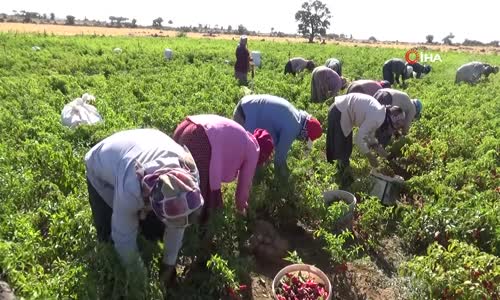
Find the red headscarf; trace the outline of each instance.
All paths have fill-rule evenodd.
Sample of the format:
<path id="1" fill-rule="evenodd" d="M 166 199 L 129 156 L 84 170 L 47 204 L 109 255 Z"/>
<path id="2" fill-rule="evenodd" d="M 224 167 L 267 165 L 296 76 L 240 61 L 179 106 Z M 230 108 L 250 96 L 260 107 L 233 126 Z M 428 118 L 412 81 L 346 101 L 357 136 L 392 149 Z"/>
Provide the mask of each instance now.
<path id="1" fill-rule="evenodd" d="M 311 117 L 307 120 L 306 127 L 308 138 L 312 141 L 313 141 L 319 138 L 322 134 L 322 130 L 320 122 L 315 118 Z"/>
<path id="2" fill-rule="evenodd" d="M 265 163 L 270 157 L 274 149 L 273 141 L 271 136 L 268 131 L 259 128 L 254 131 L 253 135 L 256 139 L 259 145 L 260 150 L 259 155 L 258 165 L 261 165 Z"/>

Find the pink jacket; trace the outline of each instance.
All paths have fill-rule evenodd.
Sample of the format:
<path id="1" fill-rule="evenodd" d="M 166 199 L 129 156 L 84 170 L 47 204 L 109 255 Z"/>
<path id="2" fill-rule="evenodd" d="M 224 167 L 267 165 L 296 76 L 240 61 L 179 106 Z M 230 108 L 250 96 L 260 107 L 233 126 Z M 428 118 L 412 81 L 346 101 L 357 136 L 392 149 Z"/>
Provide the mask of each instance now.
<path id="1" fill-rule="evenodd" d="M 238 176 L 238 180 L 235 198 L 237 207 L 240 211 L 247 208 L 250 191 L 259 156 L 259 146 L 255 138 L 240 125 L 234 121 L 227 118 L 215 115 L 197 115 L 187 117 L 193 123 L 203 126 L 210 142 L 211 148 L 211 154 L 209 174 L 210 178 L 210 188 L 212 191 L 220 189 L 222 182 L 226 183 L 234 181 Z"/>

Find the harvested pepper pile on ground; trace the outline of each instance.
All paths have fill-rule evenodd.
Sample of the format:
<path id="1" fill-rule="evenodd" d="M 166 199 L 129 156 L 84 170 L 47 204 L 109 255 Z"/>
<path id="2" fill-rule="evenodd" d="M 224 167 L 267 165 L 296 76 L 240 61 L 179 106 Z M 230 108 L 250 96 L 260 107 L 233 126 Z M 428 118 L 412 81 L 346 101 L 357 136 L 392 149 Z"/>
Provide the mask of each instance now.
<path id="1" fill-rule="evenodd" d="M 323 284 L 317 282 L 311 278 L 304 277 L 300 271 L 297 275 L 295 274 L 287 273 L 280 281 L 275 291 L 278 300 L 326 300 L 328 296 L 328 292 Z"/>

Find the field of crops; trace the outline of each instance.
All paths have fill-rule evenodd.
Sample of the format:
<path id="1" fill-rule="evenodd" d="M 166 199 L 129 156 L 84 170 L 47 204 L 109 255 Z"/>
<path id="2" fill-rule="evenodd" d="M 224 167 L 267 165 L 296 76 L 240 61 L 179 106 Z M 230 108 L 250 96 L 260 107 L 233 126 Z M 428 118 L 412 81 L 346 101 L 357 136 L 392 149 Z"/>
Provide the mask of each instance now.
<path id="1" fill-rule="evenodd" d="M 333 285 L 333 299 L 360 299 L 371 291 L 361 290 L 355 266 L 365 262 L 375 262 L 385 277 L 398 283 L 395 299 L 499 299 L 500 289 L 500 74 L 475 86 L 454 85 L 455 70 L 462 64 L 474 60 L 500 65 L 499 56 L 441 52 L 442 62 L 433 63 L 433 73 L 420 80 L 410 80 L 406 92 L 424 103 L 422 118 L 413 124 L 409 135 L 390 146 L 404 172 L 407 182 L 398 207 L 384 207 L 377 198 L 369 196 L 369 164 L 355 149 L 352 164 L 356 180 L 348 189 L 358 197 L 353 229 L 341 232 L 333 226 L 342 212 L 342 206 L 324 207 L 322 192 L 339 188 L 335 165 L 327 164 L 325 156 L 325 134 L 307 156 L 301 143 L 294 143 L 288 162 L 292 173 L 288 183 L 274 178 L 272 165 L 257 174 L 251 194 L 249 220 L 238 218 L 234 212 L 234 183 L 223 187 L 225 210 L 209 224 L 215 240 L 214 254 L 206 267 L 189 264 L 200 251 L 196 225 L 188 229 L 180 256 L 180 285 L 168 291 L 168 299 L 224 299 L 232 288 L 236 294 L 241 283 L 248 286 L 240 292 L 244 299 L 270 298 L 270 280 L 281 267 L 261 263 L 245 251 L 244 243 L 251 233 L 249 229 L 257 218 L 269 218 L 289 240 L 293 254 L 288 259 L 316 265 L 331 277 Z M 232 74 L 236 42 L 180 38 L 138 38 L 87 36 L 70 37 L 0 34 L 0 279 L 9 282 L 19 296 L 29 299 L 161 299 L 162 291 L 157 277 L 162 245 L 139 240 L 148 270 L 127 275 L 121 268 L 111 246 L 97 245 L 87 194 L 83 156 L 98 141 L 119 130 L 152 126 L 172 135 L 177 124 L 188 114 L 212 113 L 230 117 L 236 104 L 243 94 Z M 261 51 L 263 62 L 251 84 L 254 93 L 269 93 L 283 97 L 311 113 L 325 124 L 329 103 L 310 104 L 310 72 L 295 77 L 282 75 L 288 56 L 303 56 L 321 63 L 331 56 L 344 60 L 344 75 L 350 78 L 382 78 L 381 66 L 386 59 L 404 56 L 405 50 L 251 41 L 248 48 Z M 60 112 L 65 104 L 85 93 L 96 96 L 95 105 L 104 118 L 103 124 L 69 129 L 61 125 Z M 164 48 L 174 49 L 174 60 L 164 61 Z M 391 252 L 386 248 L 388 241 L 397 241 L 399 247 Z M 113 53 L 115 46 L 124 49 L 121 54 Z M 41 51 L 31 51 L 36 44 Z M 382 288 L 375 283 L 370 289 Z"/>

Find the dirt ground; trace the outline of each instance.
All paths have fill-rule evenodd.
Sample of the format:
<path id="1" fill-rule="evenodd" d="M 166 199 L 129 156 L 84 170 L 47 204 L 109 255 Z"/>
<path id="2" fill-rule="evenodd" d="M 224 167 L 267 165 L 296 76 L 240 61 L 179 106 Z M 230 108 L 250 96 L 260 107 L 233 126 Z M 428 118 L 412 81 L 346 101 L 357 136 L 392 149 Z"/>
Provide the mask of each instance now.
<path id="1" fill-rule="evenodd" d="M 143 36 L 172 37 L 176 36 L 177 31 L 171 31 L 147 28 L 117 28 L 90 26 L 71 26 L 48 24 L 3 23 L 0 23 L 0 32 L 40 33 L 54 34 L 59 35 L 88 35 L 125 36 Z M 343 45 L 355 47 L 359 46 L 370 47 L 377 47 L 406 49 L 417 48 L 426 50 L 445 51 L 452 51 L 482 53 L 500 53 L 500 47 L 488 47 L 456 46 L 436 45 L 396 42 L 379 42 L 357 41 L 348 41 L 328 40 L 327 44 Z M 249 36 L 249 40 L 261 40 L 277 42 L 307 42 L 304 38 L 285 37 L 281 38 L 261 35 L 262 36 Z M 210 35 L 199 33 L 186 33 L 187 37 L 194 38 L 237 40 L 240 36 L 231 34 Z"/>

